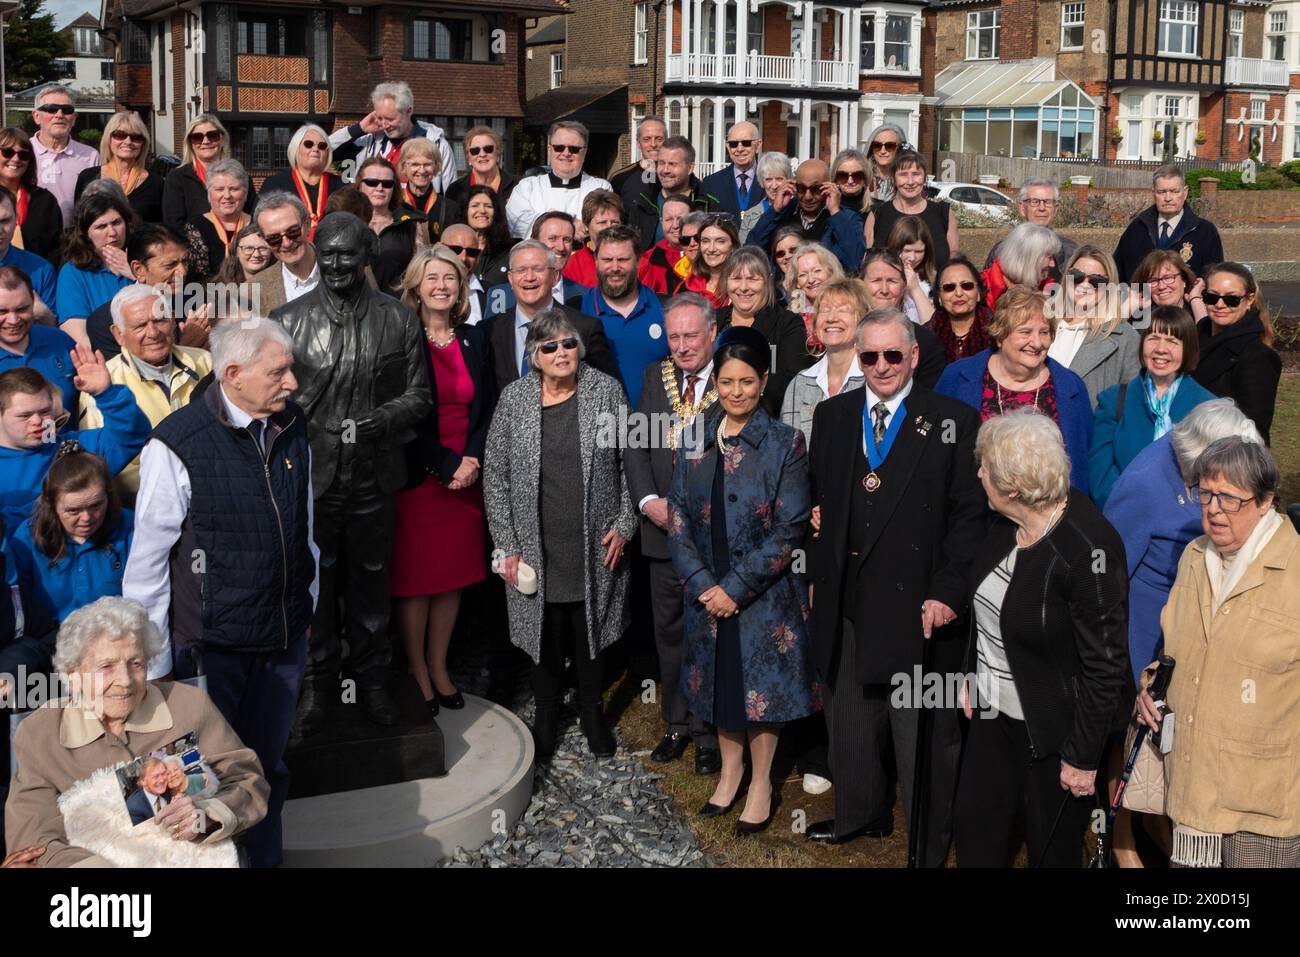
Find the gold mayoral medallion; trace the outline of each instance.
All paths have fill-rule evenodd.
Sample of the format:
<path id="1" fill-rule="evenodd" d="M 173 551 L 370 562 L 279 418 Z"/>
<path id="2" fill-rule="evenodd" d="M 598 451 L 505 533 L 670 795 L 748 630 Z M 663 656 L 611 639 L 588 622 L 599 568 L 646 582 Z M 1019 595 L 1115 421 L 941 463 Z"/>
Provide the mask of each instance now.
<path id="1" fill-rule="evenodd" d="M 676 367 L 670 358 L 661 361 L 661 378 L 673 417 L 668 433 L 668 441 L 672 449 L 678 450 L 682 432 L 701 411 L 711 405 L 717 398 L 716 389 L 708 389 L 698 403 L 686 402 L 681 396 L 677 383 Z"/>

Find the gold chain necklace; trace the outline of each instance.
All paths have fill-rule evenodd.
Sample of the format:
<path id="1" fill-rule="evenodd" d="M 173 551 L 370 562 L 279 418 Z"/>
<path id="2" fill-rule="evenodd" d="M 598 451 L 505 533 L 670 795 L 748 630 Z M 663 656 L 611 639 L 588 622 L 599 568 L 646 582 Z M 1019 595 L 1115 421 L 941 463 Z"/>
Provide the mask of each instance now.
<path id="1" fill-rule="evenodd" d="M 661 361 L 661 378 L 674 419 L 669 430 L 669 441 L 672 448 L 677 449 L 681 433 L 700 412 L 718 399 L 716 389 L 709 389 L 697 403 L 686 402 L 681 395 L 677 383 L 675 366 L 670 358 Z"/>

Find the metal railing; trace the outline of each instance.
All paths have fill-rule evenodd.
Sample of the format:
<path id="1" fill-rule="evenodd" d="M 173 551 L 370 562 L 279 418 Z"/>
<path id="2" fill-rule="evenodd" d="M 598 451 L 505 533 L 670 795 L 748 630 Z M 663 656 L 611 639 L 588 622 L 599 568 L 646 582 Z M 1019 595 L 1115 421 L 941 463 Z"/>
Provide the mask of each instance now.
<path id="1" fill-rule="evenodd" d="M 1225 61 L 1225 85 L 1289 87 L 1290 68 L 1287 62 L 1278 60 L 1236 57 L 1228 57 Z"/>
<path id="2" fill-rule="evenodd" d="M 687 55 L 670 54 L 666 57 L 665 70 L 666 79 L 671 82 L 745 82 L 825 88 L 842 88 L 853 85 L 852 63 L 848 61 L 814 59 L 810 61 L 801 57 L 765 55 L 752 52 L 744 56 L 692 53 Z"/>

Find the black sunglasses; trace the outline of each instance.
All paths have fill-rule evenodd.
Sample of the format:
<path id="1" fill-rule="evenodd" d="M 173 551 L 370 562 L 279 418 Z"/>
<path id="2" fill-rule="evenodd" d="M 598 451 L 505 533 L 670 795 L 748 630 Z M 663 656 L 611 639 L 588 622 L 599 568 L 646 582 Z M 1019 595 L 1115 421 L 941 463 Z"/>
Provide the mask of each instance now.
<path id="1" fill-rule="evenodd" d="M 117 141 L 129 141 L 136 144 L 142 144 L 146 138 L 141 134 L 120 130 L 116 130 L 111 133 L 111 139 Z"/>
<path id="2" fill-rule="evenodd" d="M 392 189 L 396 185 L 394 180 L 371 178 L 364 178 L 360 181 L 367 187 L 376 188 Z"/>
<path id="3" fill-rule="evenodd" d="M 689 246 L 697 244 L 699 241 L 699 234 L 697 233 L 688 235 L 683 233 L 680 238 L 681 246 Z"/>
<path id="4" fill-rule="evenodd" d="M 572 145 L 566 144 L 552 144 L 551 148 L 555 153 L 560 154 L 567 153 L 573 155 L 579 155 L 585 148 L 585 146 Z"/>
<path id="5" fill-rule="evenodd" d="M 1208 291 L 1202 292 L 1202 299 L 1207 306 L 1217 305 L 1221 300 L 1228 308 L 1238 308 L 1246 297 L 1241 295 L 1233 294 L 1221 294 Z"/>
<path id="6" fill-rule="evenodd" d="M 70 116 L 76 114 L 76 108 L 69 104 L 44 104 L 35 108 L 39 111 L 51 115 L 61 113 L 66 116 Z"/>
<path id="7" fill-rule="evenodd" d="M 317 141 L 305 139 L 301 142 L 301 148 L 309 150 L 319 149 L 320 150 L 324 150 L 328 148 L 328 141 Z"/>
<path id="8" fill-rule="evenodd" d="M 188 140 L 193 145 L 199 145 L 203 143 L 219 143 L 222 139 L 223 135 L 220 131 L 214 130 L 202 132 L 194 132 L 189 135 Z"/>
<path id="9" fill-rule="evenodd" d="M 862 171 L 840 171 L 835 174 L 835 180 L 837 184 L 864 183 L 866 179 L 866 174 Z"/>
<path id="10" fill-rule="evenodd" d="M 283 233 L 277 233 L 269 235 L 263 235 L 264 241 L 273 249 L 279 248 L 285 240 L 293 242 L 297 242 L 302 239 L 303 231 L 300 226 L 292 226 Z"/>
<path id="11" fill-rule="evenodd" d="M 1068 274 L 1076 285 L 1087 283 L 1095 288 L 1101 288 L 1107 285 L 1109 281 L 1105 275 L 1099 274 L 1089 274 L 1077 269 L 1071 269 Z"/>
<path id="12" fill-rule="evenodd" d="M 494 143 L 489 145 L 470 147 L 465 151 L 471 156 L 476 156 L 481 153 L 490 155 L 494 153 L 495 149 Z"/>
<path id="13" fill-rule="evenodd" d="M 578 339 L 571 337 L 556 341 L 551 341 L 541 344 L 537 349 L 544 354 L 554 354 L 558 349 L 562 347 L 567 351 L 572 351 L 578 348 Z"/>
<path id="14" fill-rule="evenodd" d="M 727 141 L 727 146 L 730 148 L 747 148 L 753 145 L 753 140 L 746 139 L 744 140 L 731 140 Z"/>
<path id="15" fill-rule="evenodd" d="M 868 350 L 859 353 L 860 364 L 865 367 L 873 367 L 877 364 L 879 357 L 883 355 L 889 365 L 897 366 L 903 362 L 904 354 L 902 350 L 884 350 L 883 352 L 874 350 Z"/>
<path id="16" fill-rule="evenodd" d="M 459 256 L 466 255 L 472 258 L 476 258 L 480 253 L 480 249 L 473 247 L 463 246 L 447 243 L 443 243 L 449 249 Z"/>
<path id="17" fill-rule="evenodd" d="M 950 293 L 956 290 L 959 286 L 964 291 L 972 291 L 977 287 L 977 283 L 971 280 L 948 282 L 941 284 L 942 292 Z"/>
<path id="18" fill-rule="evenodd" d="M 33 157 L 32 151 L 19 148 L 5 147 L 0 149 L 0 155 L 5 159 L 11 159 L 16 155 L 21 160 L 30 162 Z"/>

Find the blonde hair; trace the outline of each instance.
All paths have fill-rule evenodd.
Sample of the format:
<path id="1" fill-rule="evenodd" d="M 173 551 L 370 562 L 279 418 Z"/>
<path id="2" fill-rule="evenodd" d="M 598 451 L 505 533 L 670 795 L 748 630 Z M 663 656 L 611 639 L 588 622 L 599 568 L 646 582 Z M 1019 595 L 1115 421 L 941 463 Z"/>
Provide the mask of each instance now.
<path id="1" fill-rule="evenodd" d="M 465 133 L 462 139 L 463 147 L 467 149 L 475 138 L 482 136 L 487 136 L 491 138 L 495 148 L 494 153 L 499 167 L 504 167 L 504 158 L 503 154 L 504 144 L 501 134 L 492 127 L 484 125 L 480 125 L 471 128 Z"/>
<path id="2" fill-rule="evenodd" d="M 1070 463 L 1061 432 L 1053 420 L 1035 408 L 1021 408 L 989 419 L 981 425 L 976 442 L 976 458 L 983 466 L 988 480 L 999 492 L 1032 508 L 1063 500 L 1068 495 L 1070 487 Z"/>
<path id="3" fill-rule="evenodd" d="M 802 290 L 797 289 L 798 263 L 805 255 L 815 255 L 828 274 L 828 282 L 844 278 L 845 274 L 842 266 L 833 253 L 822 244 L 813 242 L 804 242 L 797 247 L 786 272 L 783 284 L 792 310 L 799 313 L 807 311 L 808 304 Z"/>
<path id="4" fill-rule="evenodd" d="M 987 330 L 989 339 L 999 345 L 1019 326 L 1034 319 L 1042 319 L 1047 322 L 1054 336 L 1058 320 L 1054 310 L 1047 310 L 1048 299 L 1045 295 L 1021 285 L 1012 285 L 999 298 Z"/>
<path id="5" fill-rule="evenodd" d="M 184 137 L 182 159 L 184 164 L 194 164 L 196 156 L 190 143 L 190 136 L 197 126 L 205 124 L 214 126 L 222 135 L 219 159 L 229 158 L 231 148 L 229 132 L 221 121 L 214 114 L 204 113 L 195 117 L 187 126 Z"/>
<path id="6" fill-rule="evenodd" d="M 851 305 L 856 311 L 855 325 L 865 317 L 872 307 L 868 288 L 863 281 L 854 277 L 844 277 L 825 284 L 818 299 L 817 308 L 819 315 L 824 304 L 828 302 Z M 815 329 L 816 316 L 813 321 Z"/>
<path id="7" fill-rule="evenodd" d="M 147 127 L 138 113 L 131 111 L 120 111 L 109 118 L 102 132 L 99 149 L 102 166 L 106 168 L 112 159 L 114 167 L 118 164 L 112 153 L 111 145 L 113 132 L 119 129 L 144 136 L 142 145 L 133 166 L 142 171 L 147 166 L 152 144 L 152 140 Z M 105 175 L 101 170 L 101 176 Z"/>
<path id="8" fill-rule="evenodd" d="M 443 166 L 443 158 L 436 144 L 424 137 L 411 137 L 403 144 L 398 157 L 398 171 L 404 181 L 404 168 L 407 160 L 420 155 L 434 163 L 433 177 L 437 177 L 441 174 Z"/>
<path id="9" fill-rule="evenodd" d="M 1108 282 L 1107 289 L 1095 291 L 1096 304 L 1086 317 L 1090 339 L 1100 339 L 1110 335 L 1124 319 L 1119 309 L 1116 285 L 1119 281 L 1118 268 L 1111 254 L 1093 245 L 1082 245 L 1074 252 L 1064 267 L 1062 282 L 1064 291 L 1065 275 L 1080 259 L 1089 258 L 1101 263 Z M 1068 318 L 1075 318 L 1075 304 L 1071 296 L 1063 295 L 1065 314 Z M 1113 307 L 1113 315 L 1107 315 L 1102 311 Z"/>
<path id="10" fill-rule="evenodd" d="M 457 298 L 450 312 L 450 319 L 453 327 L 464 322 L 470 314 L 468 275 L 466 268 L 456 253 L 441 242 L 418 250 L 412 258 L 402 277 L 401 286 L 401 301 L 420 315 L 422 308 L 419 291 L 427 267 L 433 259 L 451 265 L 455 270 L 458 280 L 458 291 Z"/>

